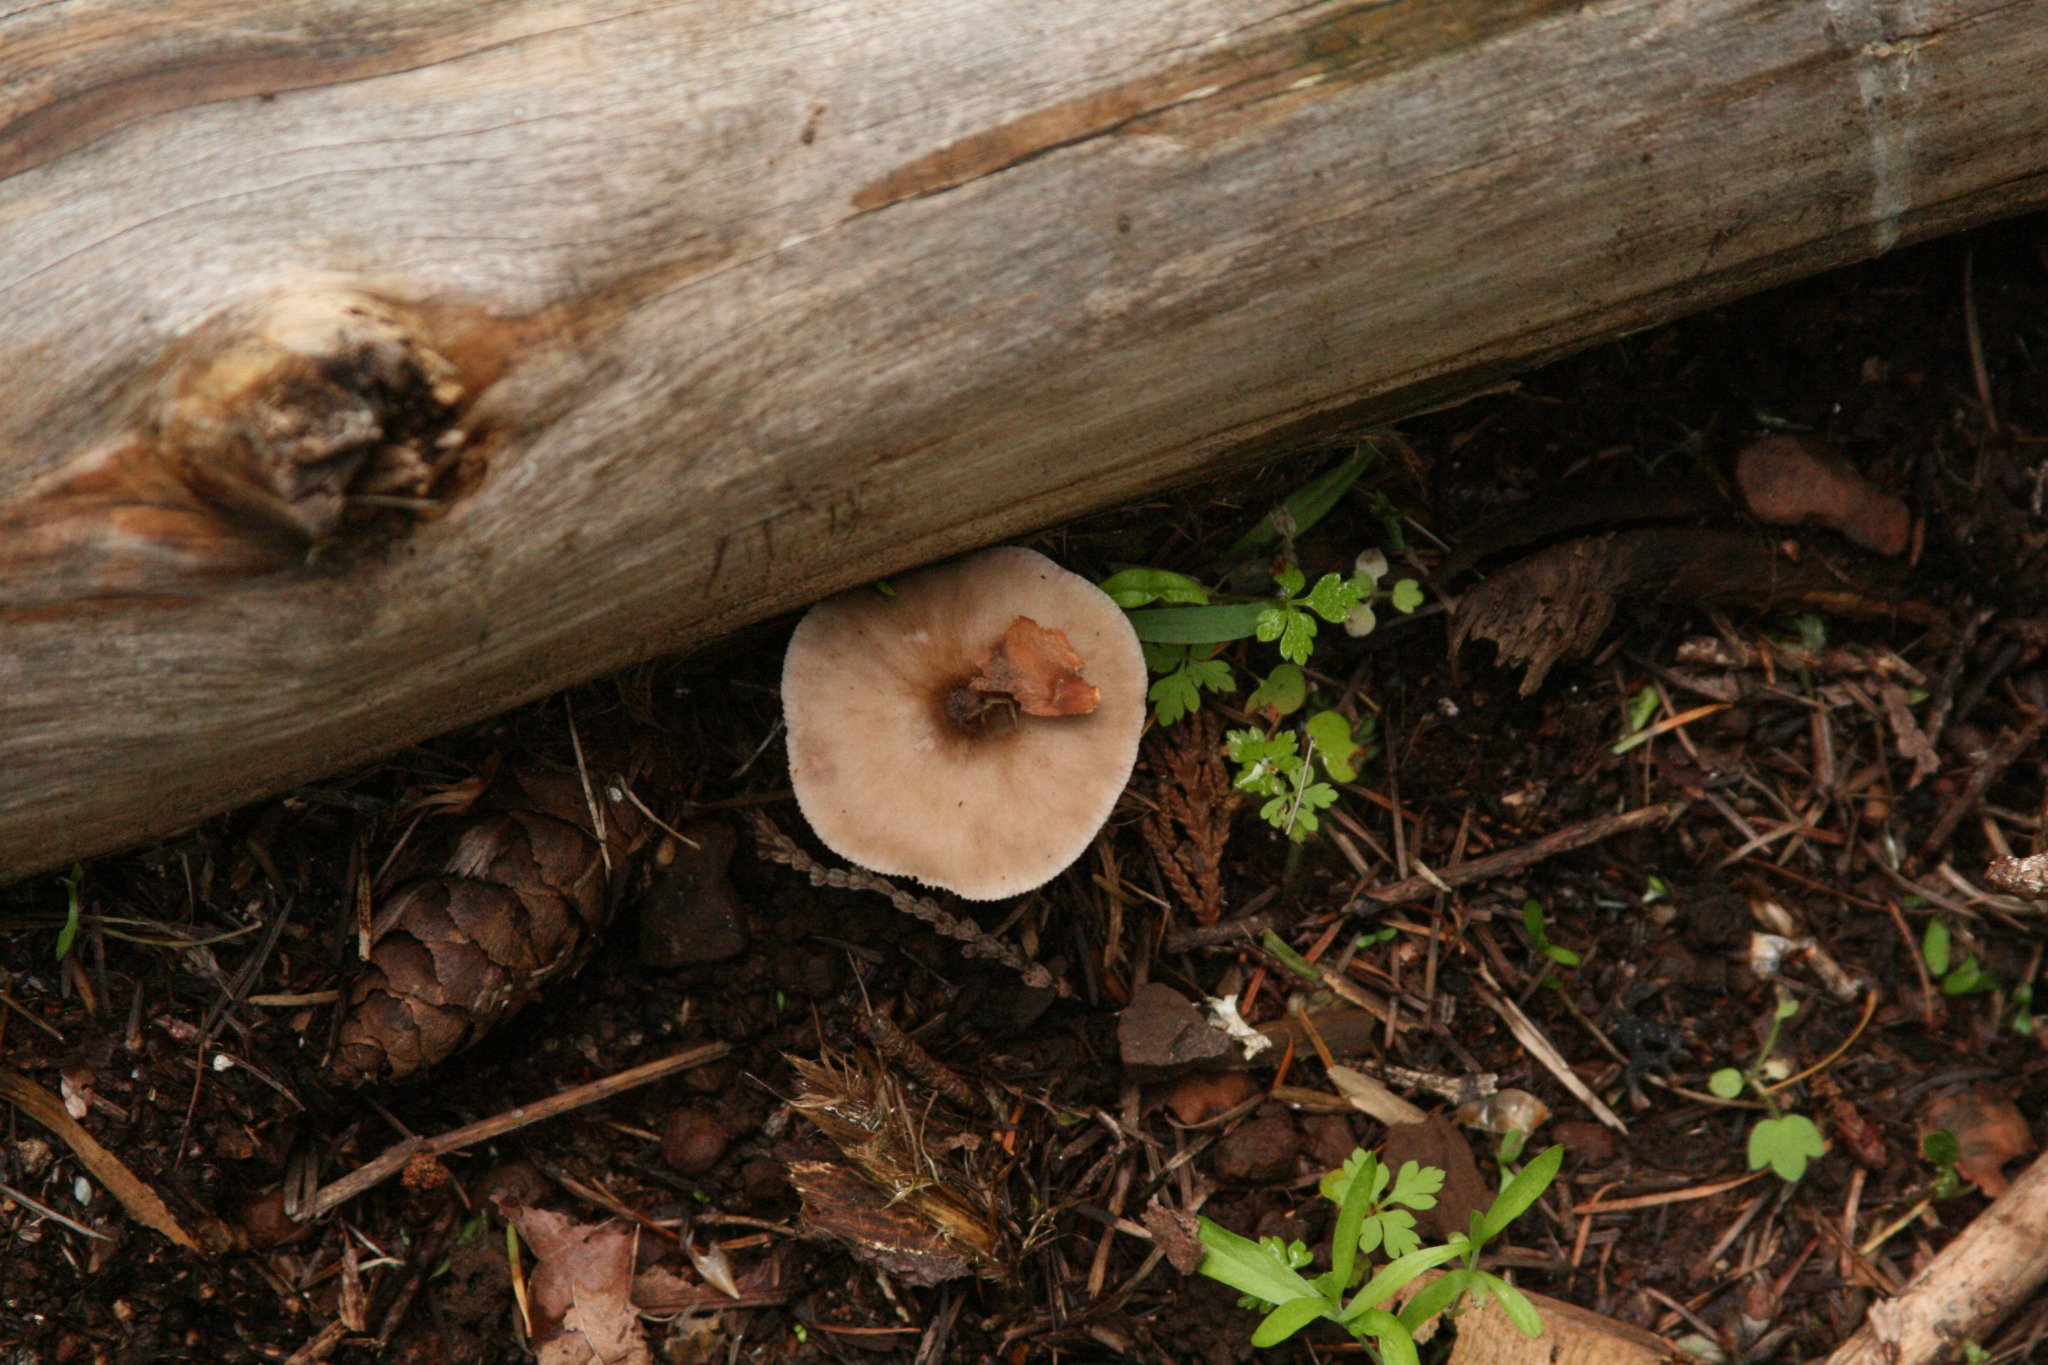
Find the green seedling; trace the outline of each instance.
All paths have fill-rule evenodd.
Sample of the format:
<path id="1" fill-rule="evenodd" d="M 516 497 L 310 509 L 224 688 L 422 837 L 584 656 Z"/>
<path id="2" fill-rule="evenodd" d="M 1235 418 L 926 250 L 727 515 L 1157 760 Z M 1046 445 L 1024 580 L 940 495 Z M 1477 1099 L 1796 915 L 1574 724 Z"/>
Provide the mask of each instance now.
<path id="1" fill-rule="evenodd" d="M 1161 675 L 1148 690 L 1148 700 L 1153 704 L 1155 717 L 1161 725 L 1171 725 L 1200 708 L 1200 692 L 1206 690 L 1226 695 L 1237 691 L 1236 680 L 1228 664 L 1214 657 L 1197 657 L 1197 649 L 1212 655 L 1218 645 L 1198 646 L 1146 644 L 1142 646 L 1149 668 Z"/>
<path id="2" fill-rule="evenodd" d="M 1424 1247 L 1416 1233 L 1413 1211 L 1434 1208 L 1444 1172 L 1409 1161 L 1396 1174 L 1362 1148 L 1321 1182 L 1320 1194 L 1338 1206 L 1330 1268 L 1310 1280 L 1299 1273 L 1313 1262 L 1307 1247 L 1271 1237 L 1254 1242 L 1202 1217 L 1198 1232 L 1206 1253 L 1199 1272 L 1241 1291 L 1240 1306 L 1265 1311 L 1251 1343 L 1261 1349 L 1279 1344 L 1317 1320 L 1329 1320 L 1345 1328 L 1377 1365 L 1419 1365 L 1413 1332 L 1440 1313 L 1455 1313 L 1468 1296 L 1477 1302 L 1493 1296 L 1516 1327 L 1531 1338 L 1541 1334 L 1542 1322 L 1527 1298 L 1501 1278 L 1478 1268 L 1481 1250 L 1533 1204 L 1555 1179 L 1562 1162 L 1562 1148 L 1553 1146 L 1510 1180 L 1486 1212 L 1472 1214 L 1469 1231 L 1453 1235 L 1444 1245 Z M 1396 1312 L 1385 1306 L 1420 1274 L 1451 1262 L 1461 1263 L 1419 1290 Z M 1374 1255 L 1386 1262 L 1373 1274 Z"/>
<path id="3" fill-rule="evenodd" d="M 1931 1194 L 1935 1200 L 1949 1199 L 1962 1191 L 1963 1184 L 1962 1178 L 1955 1167 L 1961 1155 L 1959 1142 L 1954 1132 L 1944 1128 L 1928 1133 L 1923 1137 L 1920 1147 L 1921 1155 L 1936 1168 Z"/>
<path id="4" fill-rule="evenodd" d="M 1368 440 L 1355 447 L 1351 455 L 1332 469 L 1303 486 L 1238 539 L 1225 554 L 1226 561 L 1240 561 L 1279 545 L 1291 543 L 1293 538 L 1308 531 L 1333 509 L 1341 498 L 1381 457 L 1377 445 Z"/>
<path id="5" fill-rule="evenodd" d="M 1770 1114 L 1751 1129 L 1747 1149 L 1748 1166 L 1753 1171 L 1769 1167 L 1789 1184 L 1803 1177 L 1809 1160 L 1824 1153 L 1827 1147 L 1816 1125 L 1808 1117 L 1782 1108 L 1762 1080 L 1783 1022 L 1797 1013 L 1798 1003 L 1789 996 L 1781 994 L 1768 1033 L 1755 1061 L 1748 1068 L 1722 1068 L 1709 1077 L 1709 1090 L 1719 1098 L 1733 1100 L 1747 1089 L 1754 1091 Z"/>
<path id="6" fill-rule="evenodd" d="M 1424 601 L 1420 585 L 1406 578 L 1382 587 L 1388 571 L 1384 554 L 1374 551 L 1361 555 L 1351 575 L 1325 573 L 1312 586 L 1293 559 L 1292 538 L 1321 520 L 1379 455 L 1370 444 L 1297 492 L 1231 547 L 1227 562 L 1278 547 L 1271 596 L 1228 599 L 1188 575 L 1146 566 L 1122 569 L 1099 584 L 1127 612 L 1155 680 L 1146 693 L 1158 725 L 1169 726 L 1200 710 L 1205 695 L 1236 694 L 1240 682 L 1222 650 L 1247 638 L 1273 645 L 1280 658 L 1245 700 L 1245 710 L 1264 719 L 1265 728 L 1231 731 L 1227 743 L 1237 789 L 1262 798 L 1261 819 L 1299 843 L 1320 828 L 1320 815 L 1338 799 L 1334 783 L 1354 782 L 1370 750 L 1375 723 L 1370 714 L 1355 721 L 1331 708 L 1315 711 L 1297 725 L 1285 724 L 1308 706 L 1314 689 L 1306 669 L 1322 627 L 1343 624 L 1351 634 L 1368 633 L 1376 624 L 1372 606 L 1383 601 L 1405 614 L 1417 610 Z"/>
<path id="7" fill-rule="evenodd" d="M 1308 982 L 1320 984 L 1321 976 L 1313 964 L 1289 945 L 1271 929 L 1265 929 L 1261 936 L 1261 946 L 1292 973 Z"/>
<path id="8" fill-rule="evenodd" d="M 1260 809 L 1260 818 L 1298 843 L 1320 827 L 1318 812 L 1334 805 L 1338 794 L 1330 784 L 1315 780 L 1313 740 L 1306 752 L 1297 752 L 1297 735 L 1287 729 L 1268 734 L 1254 729 L 1230 731 L 1226 736 L 1226 754 L 1240 768 L 1232 785 L 1246 793 L 1267 798 Z"/>
<path id="9" fill-rule="evenodd" d="M 1938 979 L 1943 995 L 1964 996 L 1987 993 L 2001 985 L 1996 976 L 1984 969 L 1975 955 L 1966 951 L 1960 962 L 1954 961 L 1952 933 L 1939 917 L 1930 919 L 1924 932 L 1921 948 L 1923 959 L 1930 975 Z"/>
<path id="10" fill-rule="evenodd" d="M 68 956 L 76 940 L 81 924 L 81 908 L 80 887 L 85 873 L 82 864 L 75 863 L 70 872 L 59 877 L 59 881 L 66 888 L 68 904 L 65 923 L 60 930 L 55 947 L 55 957 L 60 963 Z"/>
<path id="11" fill-rule="evenodd" d="M 1577 953 L 1552 943 L 1548 937 L 1544 909 L 1539 901 L 1532 898 L 1525 900 L 1522 906 L 1523 925 L 1533 947 L 1540 953 L 1558 966 L 1570 968 L 1580 966 L 1582 959 Z"/>

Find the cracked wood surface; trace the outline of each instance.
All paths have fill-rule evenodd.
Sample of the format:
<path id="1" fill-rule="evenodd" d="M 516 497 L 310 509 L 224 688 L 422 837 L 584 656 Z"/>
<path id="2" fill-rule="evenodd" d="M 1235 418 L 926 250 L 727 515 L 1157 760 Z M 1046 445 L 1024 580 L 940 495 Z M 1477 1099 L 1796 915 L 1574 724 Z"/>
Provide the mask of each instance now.
<path id="1" fill-rule="evenodd" d="M 683 646 L 860 581 L 1165 485 L 1336 421 L 1398 416 L 1571 348 L 1912 239 L 2048 202 L 2048 12 L 1989 0 L 1523 0 L 1249 0 L 650 4 L 645 0 L 0 0 L 0 745 L 0 876 L 27 873 L 159 832 L 657 652 Z"/>

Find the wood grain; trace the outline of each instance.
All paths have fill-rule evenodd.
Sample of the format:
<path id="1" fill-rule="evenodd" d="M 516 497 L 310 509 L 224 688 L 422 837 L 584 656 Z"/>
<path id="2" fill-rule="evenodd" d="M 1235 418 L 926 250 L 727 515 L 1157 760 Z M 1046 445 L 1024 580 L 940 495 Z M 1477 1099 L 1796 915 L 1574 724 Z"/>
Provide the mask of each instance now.
<path id="1" fill-rule="evenodd" d="M 0 0 L 0 377 L 0 742 L 0 876 L 26 873 L 153 834 L 653 653 L 685 646 L 856 582 L 1171 483 L 1337 418 L 1391 417 L 1570 348 L 1922 236 L 2048 201 L 2048 13 L 1995 0 L 1539 0 L 1173 0 L 876 1 L 400 0 Z M 468 381 L 456 420 L 476 457 L 418 506 L 302 543 L 161 481 L 165 396 L 275 302 L 342 290 L 389 300 Z M 91 513 L 74 496 L 127 451 L 150 490 Z"/>

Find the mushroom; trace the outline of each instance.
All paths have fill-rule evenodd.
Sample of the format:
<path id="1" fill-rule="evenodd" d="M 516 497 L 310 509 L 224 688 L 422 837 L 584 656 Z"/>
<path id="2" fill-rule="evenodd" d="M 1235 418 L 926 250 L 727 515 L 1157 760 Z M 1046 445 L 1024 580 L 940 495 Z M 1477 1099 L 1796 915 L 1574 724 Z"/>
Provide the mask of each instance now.
<path id="1" fill-rule="evenodd" d="M 1133 768 L 1145 717 L 1147 676 L 1141 648 L 1123 611 L 1091 582 L 1022 547 L 1000 547 L 898 580 L 890 593 L 864 589 L 820 602 L 798 624 L 787 651 L 782 682 L 791 778 L 800 809 L 820 839 L 836 853 L 871 871 L 911 877 L 972 900 L 993 900 L 1035 889 L 1075 861 L 1106 821 Z"/>

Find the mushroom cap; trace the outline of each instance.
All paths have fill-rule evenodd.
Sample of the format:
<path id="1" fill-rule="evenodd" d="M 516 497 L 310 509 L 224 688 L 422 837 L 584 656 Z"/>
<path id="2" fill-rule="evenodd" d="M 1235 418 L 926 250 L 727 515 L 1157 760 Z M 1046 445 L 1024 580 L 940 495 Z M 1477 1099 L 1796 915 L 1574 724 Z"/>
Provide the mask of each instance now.
<path id="1" fill-rule="evenodd" d="M 992 900 L 1028 891 L 1048 881 L 1080 856 L 1108 818 L 1133 769 L 1146 711 L 1147 673 L 1142 651 L 1124 612 L 1095 585 L 1028 548 L 1000 547 L 892 582 L 894 595 L 859 589 L 817 604 L 797 626 L 786 654 L 782 683 L 791 779 L 803 815 L 826 846 L 859 866 L 953 891 L 970 900 Z M 1020 616 L 1065 634 L 1102 698 L 1088 714 L 1051 717 L 997 713 L 966 729 L 947 718 L 946 697 L 974 676 L 982 659 Z"/>

